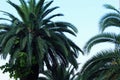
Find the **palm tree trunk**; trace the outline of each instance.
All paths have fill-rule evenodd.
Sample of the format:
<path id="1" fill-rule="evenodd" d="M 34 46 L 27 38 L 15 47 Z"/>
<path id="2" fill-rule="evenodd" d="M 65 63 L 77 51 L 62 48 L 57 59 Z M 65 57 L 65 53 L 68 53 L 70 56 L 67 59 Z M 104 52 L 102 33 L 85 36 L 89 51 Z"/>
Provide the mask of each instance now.
<path id="1" fill-rule="evenodd" d="M 26 76 L 19 79 L 21 80 L 37 80 L 38 79 L 39 71 L 39 66 L 40 65 L 36 64 L 32 66 L 31 69 L 31 73 L 30 73 Z"/>

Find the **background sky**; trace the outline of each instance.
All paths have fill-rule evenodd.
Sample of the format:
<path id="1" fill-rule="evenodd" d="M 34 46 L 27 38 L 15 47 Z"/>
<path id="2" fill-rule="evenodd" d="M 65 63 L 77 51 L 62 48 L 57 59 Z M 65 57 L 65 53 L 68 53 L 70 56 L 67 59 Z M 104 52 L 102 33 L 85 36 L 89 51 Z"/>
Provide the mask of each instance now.
<path id="1" fill-rule="evenodd" d="M 78 31 L 77 37 L 70 36 L 68 35 L 78 46 L 82 49 L 86 42 L 93 36 L 99 33 L 99 27 L 98 29 L 99 21 L 102 17 L 105 14 L 111 12 L 111 10 L 109 10 L 103 7 L 104 4 L 110 4 L 117 8 L 118 10 L 119 6 L 119 0 L 54 0 L 52 7 L 53 6 L 59 6 L 60 8 L 53 12 L 58 13 L 62 13 L 65 15 L 62 17 L 55 18 L 55 20 L 62 21 L 66 21 L 71 23 L 76 26 L 79 32 Z M 96 46 L 94 46 L 89 54 L 90 55 L 84 55 L 84 56 L 80 54 L 78 60 L 79 63 L 81 63 L 80 66 L 81 67 L 83 63 L 102 49 L 110 48 L 111 45 L 111 47 L 114 45 L 110 44 L 106 43 L 107 44 L 100 44 Z M 12 8 L 6 1 L 8 0 L 0 0 L 0 10 L 8 11 L 9 12 L 17 16 L 17 11 L 16 13 L 14 8 Z M 13 79 L 10 79 L 8 73 L 4 74 L 0 70 L 0 80 L 11 80 Z M 5 61 L 5 60 L 0 59 L 0 65 L 1 65 L 5 64 L 8 60 Z M 118 32 L 118 29 L 109 28 L 108 31 L 111 31 Z M 18 1 L 20 0 L 10 0 L 18 4 Z M 1 13 L 0 12 L 0 17 L 4 17 L 5 16 Z"/>

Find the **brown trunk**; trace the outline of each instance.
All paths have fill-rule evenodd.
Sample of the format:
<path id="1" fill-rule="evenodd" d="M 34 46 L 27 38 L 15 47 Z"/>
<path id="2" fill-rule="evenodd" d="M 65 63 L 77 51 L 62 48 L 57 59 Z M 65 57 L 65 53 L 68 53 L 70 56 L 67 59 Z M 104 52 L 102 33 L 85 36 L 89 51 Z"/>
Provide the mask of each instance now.
<path id="1" fill-rule="evenodd" d="M 38 79 L 39 71 L 39 65 L 37 63 L 35 66 L 34 64 L 31 68 L 32 72 L 26 76 L 19 79 L 22 80 L 37 80 Z"/>

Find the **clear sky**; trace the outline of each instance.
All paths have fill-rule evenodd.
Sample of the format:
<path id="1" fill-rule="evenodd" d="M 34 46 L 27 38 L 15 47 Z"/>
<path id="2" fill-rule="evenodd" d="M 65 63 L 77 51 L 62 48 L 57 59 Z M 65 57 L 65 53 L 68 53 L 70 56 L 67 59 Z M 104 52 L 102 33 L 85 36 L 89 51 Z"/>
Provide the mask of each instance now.
<path id="1" fill-rule="evenodd" d="M 60 8 L 55 11 L 58 13 L 63 13 L 64 15 L 64 17 L 54 19 L 57 20 L 62 21 L 66 21 L 71 23 L 76 26 L 79 32 L 77 35 L 77 37 L 69 36 L 78 46 L 82 49 L 84 45 L 86 42 L 87 41 L 93 36 L 99 33 L 98 26 L 99 21 L 103 15 L 110 12 L 111 11 L 106 9 L 102 6 L 105 4 L 110 4 L 116 7 L 117 8 L 119 8 L 119 0 L 54 0 L 54 2 L 52 6 L 59 6 Z M 104 48 L 109 46 L 112 44 L 106 44 L 105 46 L 103 45 L 96 46 L 96 47 L 92 49 L 91 53 L 88 55 L 84 55 L 86 56 L 79 55 L 79 57 L 78 62 L 83 64 L 84 62 L 97 52 L 103 47 L 104 47 Z M 17 16 L 16 12 L 15 11 L 6 1 L 7 0 L 0 0 L 0 10 L 8 11 L 9 12 Z M 8 74 L 3 74 L 0 70 L 0 80 L 13 80 L 9 78 Z M 0 65 L 5 64 L 5 61 L 4 60 L 0 60 Z M 18 3 L 19 0 L 10 0 L 16 3 Z M 2 13 L 0 13 L 0 17 L 3 17 Z M 112 29 L 111 29 L 112 31 L 114 30 Z"/>

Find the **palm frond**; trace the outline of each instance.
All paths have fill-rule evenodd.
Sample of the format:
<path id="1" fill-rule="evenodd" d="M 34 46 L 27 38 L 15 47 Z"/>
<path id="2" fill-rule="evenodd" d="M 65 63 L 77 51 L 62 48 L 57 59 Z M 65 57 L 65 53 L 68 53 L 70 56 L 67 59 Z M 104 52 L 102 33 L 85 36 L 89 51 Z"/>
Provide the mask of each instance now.
<path id="1" fill-rule="evenodd" d="M 49 1 L 51 2 L 46 3 L 43 8 L 43 11 L 47 11 L 46 10 L 53 2 L 54 1 Z"/>
<path id="2" fill-rule="evenodd" d="M 44 20 L 49 20 L 55 17 L 59 16 L 63 16 L 63 14 L 55 14 L 51 16 L 50 16 Z"/>
<path id="3" fill-rule="evenodd" d="M 55 28 L 53 29 L 51 30 L 53 31 L 62 33 L 61 32 L 63 33 L 64 32 L 74 35 L 75 36 L 77 35 L 72 31 L 66 28 Z"/>
<path id="4" fill-rule="evenodd" d="M 16 36 L 14 36 L 10 38 L 6 43 L 4 48 L 3 49 L 3 56 L 2 54 L 3 58 L 3 59 L 7 59 L 6 58 L 11 49 L 14 44 L 14 42 L 16 38 Z"/>
<path id="5" fill-rule="evenodd" d="M 9 0 L 7 2 L 12 6 L 15 8 L 19 15 L 22 19 L 25 23 L 27 21 L 24 11 L 21 9 L 22 8 Z"/>
<path id="6" fill-rule="evenodd" d="M 25 16 L 27 16 L 29 14 L 29 10 L 27 5 L 25 1 L 26 0 L 18 0 L 20 1 L 22 10 L 26 12 Z"/>
<path id="7" fill-rule="evenodd" d="M 117 35 L 113 33 L 101 33 L 103 34 L 99 34 L 93 37 L 85 44 L 84 48 L 85 52 L 89 53 L 91 49 L 93 46 L 102 42 L 109 42 L 117 44 L 119 44 L 119 42 L 117 38 Z"/>
<path id="8" fill-rule="evenodd" d="M 20 48 L 21 50 L 25 49 L 25 48 L 27 44 L 27 36 L 23 37 L 25 38 L 20 39 Z"/>
<path id="9" fill-rule="evenodd" d="M 50 29 L 54 28 L 52 29 L 59 27 L 57 28 L 61 27 L 68 28 L 69 30 L 69 28 L 75 32 L 76 34 L 78 32 L 77 28 L 73 25 L 71 23 L 65 22 L 52 22 L 54 23 L 50 23 L 45 26 L 45 27 Z"/>
<path id="10" fill-rule="evenodd" d="M 0 30 L 6 30 L 7 31 L 11 29 L 11 26 L 7 24 L 0 24 Z"/>
<path id="11" fill-rule="evenodd" d="M 74 52 L 76 52 L 76 55 L 78 53 L 79 50 L 83 54 L 85 53 L 73 42 L 70 39 L 67 40 L 72 49 L 73 48 Z M 76 56 L 77 56 L 77 55 Z"/>
<path id="12" fill-rule="evenodd" d="M 20 49 L 17 48 L 15 49 L 9 52 L 11 53 L 9 53 L 10 55 L 9 63 L 12 65 L 16 64 L 15 63 L 15 61 L 19 52 L 20 52 Z"/>
<path id="13" fill-rule="evenodd" d="M 77 69 L 78 68 L 78 64 L 77 61 L 73 55 L 69 55 L 68 60 L 69 58 L 69 61 L 73 66 L 74 64 L 74 68 Z"/>
<path id="14" fill-rule="evenodd" d="M 110 13 L 106 14 L 100 21 L 99 24 L 99 28 L 102 33 L 106 28 L 113 26 L 116 27 L 120 27 L 120 23 L 119 25 L 120 21 L 120 15 L 115 13 Z"/>
<path id="15" fill-rule="evenodd" d="M 48 51 L 46 50 L 44 50 L 44 46 L 45 48 L 44 44 L 45 46 L 44 41 L 42 38 L 39 37 L 35 39 L 37 39 L 36 47 L 37 45 L 37 52 L 39 53 L 37 53 L 39 65 L 39 67 L 43 67 L 43 60 L 45 53 L 45 51 Z"/>
<path id="16" fill-rule="evenodd" d="M 120 11 L 116 9 L 116 8 L 109 4 L 105 4 L 104 7 L 108 9 L 114 10 L 120 14 Z"/>
<path id="17" fill-rule="evenodd" d="M 13 20 L 20 20 L 12 14 L 5 11 L 0 10 L 0 12 L 4 13 L 3 14 L 8 16 L 9 17 Z M 6 19 L 7 20 L 6 18 L 0 18 L 2 19 Z M 8 19 L 10 22 L 11 20 Z"/>
<path id="18" fill-rule="evenodd" d="M 50 13 L 56 9 L 59 8 L 58 6 L 56 7 L 54 7 L 47 10 L 42 14 L 42 18 L 44 18 Z"/>
<path id="19" fill-rule="evenodd" d="M 0 20 L 10 21 L 11 23 L 11 20 L 9 19 L 4 18 L 0 18 Z"/>
<path id="20" fill-rule="evenodd" d="M 35 12 L 34 9 L 35 11 L 36 1 L 34 0 L 30 0 L 29 3 L 29 8 L 30 10 L 28 11 Z"/>
<path id="21" fill-rule="evenodd" d="M 36 5 L 35 11 L 36 17 L 37 15 L 39 19 L 41 15 L 39 15 L 43 13 L 43 11 L 42 11 L 45 0 L 39 0 L 37 4 Z"/>

